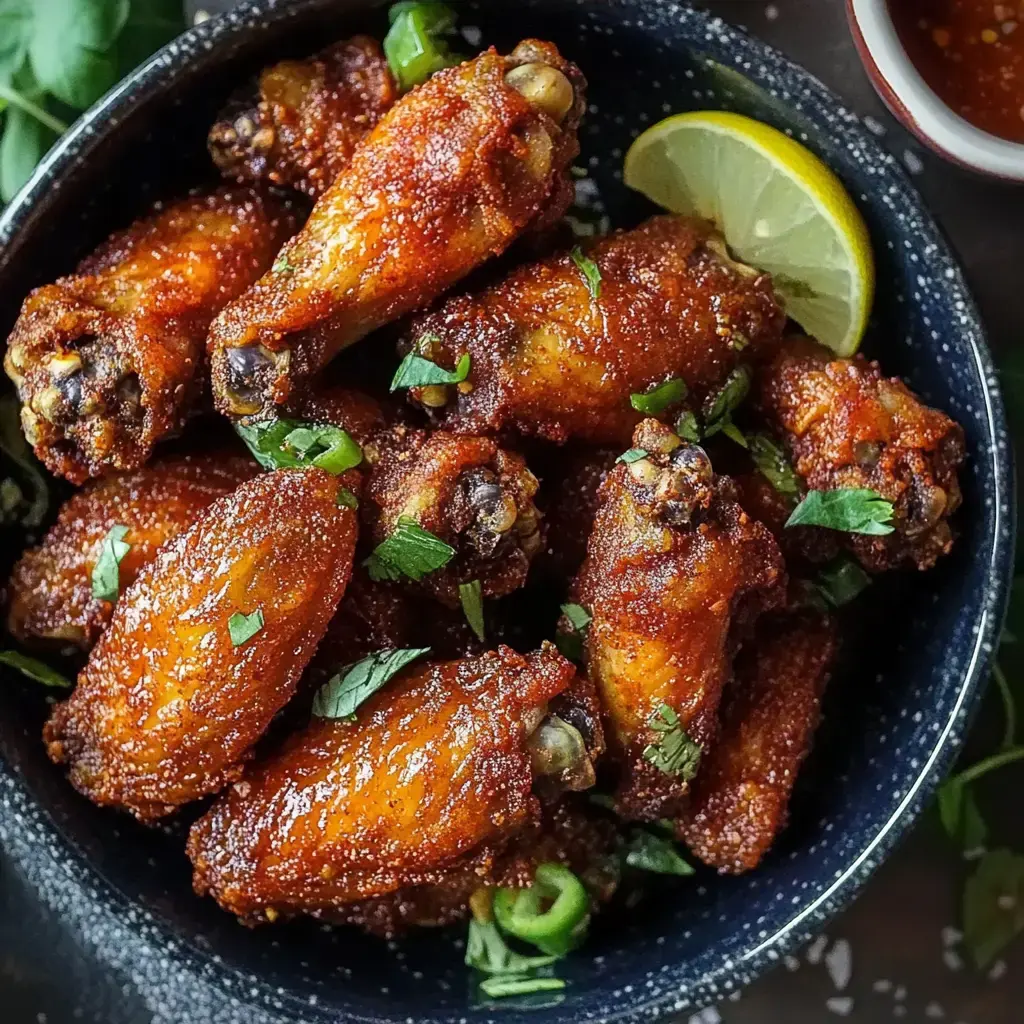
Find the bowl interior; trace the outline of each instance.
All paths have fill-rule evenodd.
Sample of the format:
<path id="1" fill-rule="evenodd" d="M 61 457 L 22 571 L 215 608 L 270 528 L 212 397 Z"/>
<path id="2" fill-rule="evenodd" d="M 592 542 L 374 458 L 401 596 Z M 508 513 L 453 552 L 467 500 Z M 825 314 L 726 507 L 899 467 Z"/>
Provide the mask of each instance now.
<path id="1" fill-rule="evenodd" d="M 526 33 L 552 39 L 589 74 L 591 109 L 582 132 L 585 199 L 618 226 L 629 226 L 651 210 L 621 183 L 622 154 L 639 131 L 670 112 L 711 107 L 746 112 L 794 133 L 838 171 L 869 221 L 878 263 L 879 291 L 866 351 L 964 424 L 968 449 L 960 539 L 952 555 L 929 575 L 892 574 L 863 597 L 827 700 L 824 724 L 793 801 L 791 823 L 761 870 L 744 878 L 720 878 L 706 871 L 680 882 L 655 877 L 647 900 L 599 919 L 589 944 L 560 967 L 571 986 L 539 1014 L 550 1021 L 651 1013 L 719 998 L 820 924 L 872 869 L 950 755 L 1003 610 L 1002 567 L 1009 557 L 1008 458 L 1000 408 L 976 319 L 950 254 L 900 172 L 823 87 L 772 52 L 703 14 L 663 1 L 580 4 L 571 0 L 489 0 L 462 4 L 461 24 L 480 29 L 483 40 L 505 48 Z M 198 963 L 215 956 L 228 968 L 223 979 L 250 998 L 283 1006 L 294 1018 L 463 1019 L 473 1001 L 458 928 L 388 943 L 304 922 L 250 932 L 192 893 L 180 825 L 151 830 L 86 803 L 46 760 L 38 737 L 45 709 L 38 691 L 11 680 L 0 688 L 0 751 L 70 846 L 123 898 L 150 911 Z M 28 288 L 69 270 L 78 256 L 157 197 L 212 179 L 204 148 L 204 132 L 221 103 L 243 77 L 270 59 L 308 53 L 354 30 L 384 31 L 384 12 L 369 3 L 315 0 L 235 13 L 164 57 L 134 86 L 133 101 L 100 118 L 57 160 L 55 179 L 36 183 L 32 210 L 9 211 L 0 264 L 0 330 L 6 333 Z M 493 1012 L 503 1020 L 537 1019 L 537 1010 L 510 1005 Z M 177 67 L 174 88 L 163 88 L 171 67 Z"/>

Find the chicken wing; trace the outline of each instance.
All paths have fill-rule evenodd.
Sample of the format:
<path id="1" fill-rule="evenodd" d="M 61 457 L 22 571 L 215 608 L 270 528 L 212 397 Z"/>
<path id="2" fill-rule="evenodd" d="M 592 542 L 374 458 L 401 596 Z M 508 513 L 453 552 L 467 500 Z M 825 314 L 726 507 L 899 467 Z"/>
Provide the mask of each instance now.
<path id="1" fill-rule="evenodd" d="M 253 923 L 299 913 L 330 916 L 347 905 L 416 886 L 443 885 L 454 871 L 477 870 L 483 879 L 511 838 L 540 819 L 540 804 L 532 792 L 535 772 L 530 744 L 546 717 L 548 703 L 573 682 L 574 668 L 549 644 L 525 657 L 504 648 L 474 658 L 409 667 L 359 707 L 355 721 L 315 719 L 275 757 L 250 769 L 192 828 L 188 845 L 197 893 L 211 893 L 224 908 Z"/>
<path id="2" fill-rule="evenodd" d="M 298 401 L 300 387 L 338 352 L 376 328 L 425 305 L 487 259 L 503 251 L 522 231 L 561 216 L 572 195 L 567 168 L 578 151 L 576 129 L 585 105 L 583 76 L 548 43 L 525 41 L 506 58 L 491 50 L 457 67 L 442 70 L 398 101 L 357 149 L 349 165 L 320 199 L 302 231 L 282 251 L 273 270 L 216 318 L 208 340 L 217 408 L 232 416 L 273 415 L 279 406 Z"/>
<path id="3" fill-rule="evenodd" d="M 518 269 L 503 281 L 479 293 L 451 298 L 438 310 L 417 319 L 409 331 L 416 352 L 451 370 L 465 352 L 472 358 L 468 381 L 457 388 L 412 391 L 413 397 L 428 403 L 461 430 L 482 433 L 511 429 L 561 442 L 573 437 L 595 443 L 625 444 L 643 415 L 631 407 L 630 396 L 677 377 L 701 398 L 728 375 L 741 358 L 770 352 L 781 336 L 785 317 L 773 294 L 769 278 L 729 259 L 722 241 L 707 222 L 659 215 L 634 230 L 614 233 L 589 248 L 586 255 L 599 276 L 599 283 L 587 278 L 578 249 Z"/>
<path id="4" fill-rule="evenodd" d="M 759 408 L 789 447 L 796 471 L 810 489 L 869 488 L 894 504 L 893 533 L 886 536 L 847 534 L 844 540 L 868 570 L 882 571 L 908 561 L 925 570 L 950 549 L 954 540 L 949 518 L 962 501 L 956 473 L 965 453 L 963 430 L 943 412 L 925 406 L 898 378 L 885 378 L 877 365 L 861 356 L 842 360 L 809 338 L 790 337 L 775 359 L 762 371 L 759 388 Z"/>
<path id="5" fill-rule="evenodd" d="M 660 762 L 654 753 L 663 739 L 695 757 L 714 739 L 719 701 L 739 636 L 758 613 L 783 601 L 785 572 L 779 548 L 767 529 L 741 511 L 728 478 L 715 478 L 704 450 L 684 443 L 666 426 L 648 418 L 639 425 L 632 442 L 644 454 L 628 464 L 619 464 L 607 478 L 585 561 L 574 585 L 574 599 L 593 617 L 583 636 L 586 666 L 600 693 L 609 748 L 621 774 L 616 798 L 620 812 L 627 818 L 654 819 L 677 810 L 687 790 L 687 770 Z"/>
<path id="6" fill-rule="evenodd" d="M 110 625 L 96 645 L 70 699 L 56 706 L 43 734 L 52 760 L 69 765 L 71 782 L 97 804 L 123 807 L 142 820 L 155 819 L 238 778 L 243 763 L 277 711 L 289 700 L 345 589 L 351 570 L 356 532 L 355 511 L 337 504 L 339 487 L 359 488 L 355 472 L 339 478 L 317 469 L 269 472 L 243 484 L 232 494 L 213 503 L 193 526 L 167 543 L 117 603 Z"/>
<path id="7" fill-rule="evenodd" d="M 355 148 L 397 100 L 399 92 L 379 43 L 367 36 L 358 36 L 333 44 L 309 59 L 283 61 L 263 70 L 255 93 L 234 98 L 208 135 L 208 147 L 215 163 L 225 178 L 291 187 L 316 200 L 348 165 Z"/>
<path id="8" fill-rule="evenodd" d="M 115 469 L 132 470 L 146 463 L 157 441 L 179 429 L 203 392 L 204 342 L 212 318 L 270 267 L 277 249 L 296 229 L 295 217 L 286 206 L 247 188 L 223 189 L 163 206 L 112 237 L 81 263 L 74 274 L 31 292 L 9 338 L 4 367 L 23 401 L 22 422 L 25 435 L 46 467 L 76 483 Z"/>
<path id="9" fill-rule="evenodd" d="M 693 786 L 691 803 L 675 821 L 678 834 L 700 860 L 724 873 L 738 873 L 755 868 L 785 825 L 790 796 L 801 764 L 809 750 L 819 718 L 820 703 L 837 646 L 834 625 L 825 614 L 807 608 L 769 615 L 759 622 L 755 638 L 738 654 L 735 675 L 723 699 L 720 735 L 705 758 Z"/>
<path id="10" fill-rule="evenodd" d="M 208 505 L 229 493 L 259 470 L 254 460 L 242 456 L 215 454 L 161 460 L 128 474 L 119 474 L 89 483 L 62 506 L 56 522 L 39 546 L 26 552 L 14 568 L 9 586 L 8 629 L 21 643 L 71 644 L 88 651 L 109 623 L 114 603 L 93 596 L 91 578 L 109 530 L 118 525 L 129 527 L 122 541 L 130 546 L 119 565 L 120 592 L 124 592 L 166 541 L 191 525 Z"/>

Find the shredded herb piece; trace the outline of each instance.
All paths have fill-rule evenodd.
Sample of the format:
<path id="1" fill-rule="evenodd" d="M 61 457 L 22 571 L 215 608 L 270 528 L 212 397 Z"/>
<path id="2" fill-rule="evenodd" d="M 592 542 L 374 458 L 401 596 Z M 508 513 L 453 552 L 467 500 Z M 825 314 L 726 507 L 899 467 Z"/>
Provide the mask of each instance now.
<path id="1" fill-rule="evenodd" d="M 841 488 L 829 491 L 810 490 L 792 513 L 786 523 L 786 527 L 801 525 L 813 525 L 835 530 L 877 536 L 892 534 L 894 528 L 890 524 L 893 513 L 893 505 L 873 490 Z"/>
<path id="2" fill-rule="evenodd" d="M 415 581 L 420 581 L 424 576 L 445 566 L 455 556 L 455 549 L 421 526 L 409 516 L 401 516 L 391 535 L 376 547 L 364 564 L 373 580 L 394 580 L 404 575 Z"/>
<path id="3" fill-rule="evenodd" d="M 645 829 L 634 829 L 629 836 L 625 848 L 625 863 L 630 867 L 654 873 L 681 876 L 694 875 L 694 869 L 679 853 L 677 845 L 669 838 L 655 834 Z"/>
<path id="4" fill-rule="evenodd" d="M 854 599 L 870 585 L 871 579 L 858 563 L 846 556 L 840 556 L 820 570 L 815 586 L 829 604 L 837 608 L 841 607 Z"/>
<path id="5" fill-rule="evenodd" d="M 567 617 L 573 631 L 561 631 L 556 635 L 555 644 L 564 657 L 577 663 L 583 663 L 583 636 L 593 617 L 581 605 L 571 603 L 561 604 L 561 612 Z"/>
<path id="6" fill-rule="evenodd" d="M 430 648 L 415 649 L 399 649 L 378 651 L 352 665 L 345 667 L 318 690 L 312 706 L 312 716 L 325 719 L 351 719 L 360 705 L 381 688 L 412 661 L 429 652 Z"/>
<path id="7" fill-rule="evenodd" d="M 780 445 L 766 433 L 760 432 L 750 436 L 749 441 L 750 454 L 757 468 L 780 494 L 793 497 L 800 493 L 800 481 Z"/>
<path id="8" fill-rule="evenodd" d="M 485 625 L 483 611 L 482 586 L 480 580 L 474 580 L 459 585 L 460 602 L 466 618 L 474 633 L 481 642 L 486 642 Z"/>
<path id="9" fill-rule="evenodd" d="M 744 448 L 748 448 L 748 442 L 743 434 L 729 418 L 721 423 L 721 432 L 732 441 Z"/>
<path id="10" fill-rule="evenodd" d="M 600 296 L 602 276 L 599 268 L 595 262 L 584 255 L 581 247 L 575 246 L 570 253 L 571 258 L 583 277 L 592 300 L 597 300 Z"/>
<path id="11" fill-rule="evenodd" d="M 357 496 L 348 487 L 341 487 L 338 492 L 336 499 L 336 504 L 340 507 L 352 509 L 357 509 L 359 504 Z"/>
<path id="12" fill-rule="evenodd" d="M 752 380 L 752 372 L 748 366 L 741 364 L 733 369 L 721 386 L 706 399 L 702 409 L 704 421 L 704 436 L 709 437 L 725 429 L 731 422 L 732 415 L 749 394 Z"/>
<path id="13" fill-rule="evenodd" d="M 552 955 L 536 955 L 526 956 L 518 953 L 509 947 L 493 921 L 482 921 L 474 918 L 470 921 L 467 939 L 465 964 L 489 975 L 522 975 L 529 971 L 555 963 L 560 958 Z"/>
<path id="14" fill-rule="evenodd" d="M 383 46 L 391 71 L 404 92 L 423 82 L 438 70 L 460 63 L 462 58 L 453 54 L 445 42 L 438 38 L 454 29 L 456 19 L 454 11 L 445 4 L 437 2 L 401 2 L 393 5 L 389 12 L 391 26 L 385 38 Z"/>
<path id="15" fill-rule="evenodd" d="M 70 689 L 74 686 L 72 682 L 39 660 L 16 651 L 0 651 L 0 663 L 5 664 L 15 669 L 30 679 L 48 687 L 62 689 Z"/>
<path id="16" fill-rule="evenodd" d="M 288 255 L 281 255 L 277 259 L 272 268 L 275 273 L 290 273 L 296 271 L 297 267 L 291 264 L 287 256 Z"/>
<path id="17" fill-rule="evenodd" d="M 248 615 L 237 612 L 230 616 L 228 622 L 229 635 L 233 646 L 237 648 L 243 645 L 260 632 L 264 627 L 264 618 L 262 609 L 258 608 Z"/>
<path id="18" fill-rule="evenodd" d="M 647 457 L 649 453 L 646 450 L 638 448 L 631 448 L 620 455 L 615 461 L 623 463 L 628 464 L 638 461 Z"/>
<path id="19" fill-rule="evenodd" d="M 564 989 L 566 985 L 564 980 L 553 977 L 530 977 L 497 976 L 484 979 L 480 984 L 480 989 L 491 998 L 498 998 L 517 995 L 524 995 L 546 991 L 555 991 Z"/>
<path id="20" fill-rule="evenodd" d="M 461 356 L 454 371 L 448 371 L 420 355 L 410 352 L 404 357 L 393 378 L 390 387 L 391 392 L 401 389 L 422 387 L 432 385 L 443 385 L 458 384 L 467 379 L 471 366 L 471 355 L 467 352 Z"/>
<path id="21" fill-rule="evenodd" d="M 248 424 L 237 423 L 234 428 L 261 466 L 266 469 L 299 468 L 313 466 L 337 475 L 359 465 L 363 458 L 362 450 L 347 432 L 335 426 L 288 419 L 277 419 Z"/>
<path id="22" fill-rule="evenodd" d="M 631 406 L 636 410 L 647 415 L 656 416 L 686 397 L 688 390 L 685 382 L 680 378 L 673 378 L 643 393 L 633 393 L 630 397 Z"/>
<path id="23" fill-rule="evenodd" d="M 120 586 L 119 575 L 119 565 L 132 547 L 123 540 L 129 530 L 128 526 L 118 524 L 111 527 L 101 544 L 99 556 L 91 574 L 91 591 L 94 598 L 112 602 L 117 601 Z"/>
<path id="24" fill-rule="evenodd" d="M 668 705 L 663 703 L 648 720 L 648 726 L 661 735 L 656 743 L 648 745 L 643 752 L 644 758 L 665 773 L 680 777 L 685 781 L 691 780 L 696 774 L 700 761 L 702 752 L 700 746 L 692 740 L 681 726 L 676 712 Z"/>
<path id="25" fill-rule="evenodd" d="M 681 439 L 694 443 L 698 443 L 701 439 L 701 433 L 697 418 L 694 412 L 687 410 L 680 414 L 675 426 L 675 430 L 677 434 Z"/>

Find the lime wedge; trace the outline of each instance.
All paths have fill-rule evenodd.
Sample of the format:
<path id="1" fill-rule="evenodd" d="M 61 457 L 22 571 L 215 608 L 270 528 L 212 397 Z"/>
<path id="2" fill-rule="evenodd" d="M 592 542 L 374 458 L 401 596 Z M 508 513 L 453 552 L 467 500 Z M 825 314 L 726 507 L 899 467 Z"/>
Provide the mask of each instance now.
<path id="1" fill-rule="evenodd" d="M 813 154 L 781 132 L 755 120 L 733 113 L 706 111 L 671 116 L 648 129 L 633 144 L 625 158 L 624 177 L 626 184 L 672 212 L 703 217 L 719 226 L 734 257 L 770 273 L 785 310 L 805 331 L 844 357 L 856 352 L 866 327 L 874 290 L 874 266 L 868 231 L 858 210 L 835 174 Z"/>

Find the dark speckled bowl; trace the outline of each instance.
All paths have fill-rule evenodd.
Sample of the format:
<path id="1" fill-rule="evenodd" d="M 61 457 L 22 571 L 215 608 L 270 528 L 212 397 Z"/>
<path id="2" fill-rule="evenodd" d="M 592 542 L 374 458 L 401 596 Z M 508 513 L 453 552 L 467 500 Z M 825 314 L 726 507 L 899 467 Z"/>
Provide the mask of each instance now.
<path id="1" fill-rule="evenodd" d="M 950 764 L 984 680 L 1003 615 L 1013 542 L 1012 471 L 1001 402 L 979 320 L 953 256 L 899 168 L 823 85 L 767 47 L 706 15 L 667 0 L 489 0 L 465 6 L 461 21 L 502 47 L 526 33 L 551 38 L 589 74 L 593 93 L 581 157 L 614 224 L 632 224 L 645 206 L 621 186 L 621 155 L 639 131 L 668 112 L 715 106 L 747 112 L 778 125 L 820 154 L 843 178 L 870 225 L 879 266 L 879 293 L 867 350 L 965 427 L 968 450 L 960 539 L 952 556 L 927 576 L 893 574 L 866 596 L 826 706 L 825 724 L 794 799 L 791 824 L 762 868 L 748 877 L 680 879 L 625 916 L 603 918 L 586 949 L 564 964 L 569 986 L 562 1001 L 532 1010 L 473 1007 L 460 945 L 462 929 L 415 936 L 395 945 L 305 924 L 249 932 L 191 893 L 180 834 L 146 829 L 85 803 L 45 760 L 38 733 L 45 709 L 38 691 L 12 677 L 0 686 L 1 832 L 5 846 L 41 894 L 110 968 L 122 970 L 158 1020 L 258 1024 L 265 1021 L 556 1021 L 653 1019 L 725 997 L 816 930 L 851 897 L 903 833 Z M 210 176 L 202 139 L 217 106 L 245 73 L 276 57 L 304 54 L 356 29 L 382 32 L 383 10 L 360 0 L 263 0 L 193 30 L 146 65 L 77 123 L 0 220 L 0 330 L 9 326 L 27 289 L 70 269 L 78 256 L 156 196 L 177 192 Z"/>

